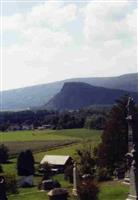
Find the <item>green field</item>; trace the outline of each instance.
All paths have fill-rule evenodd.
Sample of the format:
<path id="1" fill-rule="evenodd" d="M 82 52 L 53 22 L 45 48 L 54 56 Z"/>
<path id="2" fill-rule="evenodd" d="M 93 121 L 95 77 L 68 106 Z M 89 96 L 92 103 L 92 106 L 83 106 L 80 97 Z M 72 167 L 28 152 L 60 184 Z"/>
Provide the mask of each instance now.
<path id="1" fill-rule="evenodd" d="M 94 147 L 100 141 L 101 131 L 92 130 L 84 129 L 73 129 L 71 130 L 62 130 L 54 131 L 56 130 L 36 131 L 20 131 L 14 132 L 0 133 L 1 143 L 8 144 L 23 144 L 23 149 L 28 147 L 30 147 L 26 145 L 36 144 L 35 149 L 33 149 L 36 163 L 36 167 L 41 160 L 45 154 L 62 155 L 69 155 L 75 158 L 76 157 L 75 153 L 77 148 L 79 148 L 83 145 L 85 141 L 91 142 Z M 100 188 L 99 200 L 124 200 L 127 196 L 128 191 L 128 187 L 121 184 L 121 183 L 112 181 L 114 182 L 108 182 L 100 184 Z M 34 181 L 34 187 L 30 188 L 25 188 L 19 189 L 19 194 L 13 195 L 9 195 L 8 198 L 10 200 L 39 200 L 43 199 L 48 200 L 47 192 L 42 192 L 37 189 L 37 186 L 40 181 L 42 177 L 35 176 Z M 67 188 L 70 192 L 70 196 L 69 200 L 76 200 L 71 196 L 72 185 L 65 181 L 63 175 L 57 175 L 53 177 L 61 183 L 62 187 Z M 3 166 L 4 171 L 12 173 L 17 174 L 16 167 L 16 157 L 10 160 L 12 162 Z M 56 147 L 51 145 L 56 143 Z M 38 146 L 41 146 L 41 152 Z M 70 144 L 66 144 L 69 140 Z M 48 145 L 45 144 L 50 144 Z"/>
<path id="2" fill-rule="evenodd" d="M 9 149 L 10 150 L 10 154 L 12 157 L 16 155 L 23 149 L 30 149 L 34 152 L 42 152 L 46 151 L 50 149 L 54 149 L 58 147 L 63 147 L 76 143 L 80 143 L 85 140 L 91 140 L 94 146 L 98 141 L 99 143 L 101 133 L 100 131 L 84 129 L 72 129 L 70 130 L 50 130 L 40 131 L 36 130 L 32 131 L 23 131 L 7 132 L 3 132 L 5 133 L 0 132 L 0 143 L 2 143 L 6 145 Z"/>
<path id="3" fill-rule="evenodd" d="M 39 130 L 27 131 L 22 131 L 0 132 L 0 142 L 5 142 L 18 141 L 28 141 L 49 140 L 70 140 L 75 139 L 73 140 L 80 139 L 78 140 L 87 139 L 94 139 L 95 141 L 99 141 L 101 131 L 85 129 L 74 129 L 56 130 L 51 130 L 47 129 L 49 130 L 37 131 Z"/>

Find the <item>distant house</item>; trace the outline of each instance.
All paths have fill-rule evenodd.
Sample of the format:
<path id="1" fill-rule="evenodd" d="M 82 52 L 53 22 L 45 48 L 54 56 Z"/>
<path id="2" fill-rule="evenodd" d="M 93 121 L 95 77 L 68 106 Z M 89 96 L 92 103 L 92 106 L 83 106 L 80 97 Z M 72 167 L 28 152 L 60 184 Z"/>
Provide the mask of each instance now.
<path id="1" fill-rule="evenodd" d="M 53 170 L 58 170 L 59 172 L 63 172 L 66 167 L 73 162 L 73 160 L 70 156 L 66 155 L 68 156 L 56 155 L 45 155 L 43 159 L 41 160 L 40 164 L 44 164 L 45 162 L 49 163 L 52 167 Z"/>
<path id="2" fill-rule="evenodd" d="M 10 125 L 8 129 L 8 131 L 16 131 L 21 130 L 21 126 L 17 124 L 12 124 L 14 125 Z"/>
<path id="3" fill-rule="evenodd" d="M 49 124 L 46 125 L 43 125 L 38 127 L 37 129 L 40 130 L 49 129 L 53 127 Z"/>
<path id="4" fill-rule="evenodd" d="M 32 124 L 31 125 L 23 124 L 22 126 L 22 130 L 33 130 L 34 128 Z"/>

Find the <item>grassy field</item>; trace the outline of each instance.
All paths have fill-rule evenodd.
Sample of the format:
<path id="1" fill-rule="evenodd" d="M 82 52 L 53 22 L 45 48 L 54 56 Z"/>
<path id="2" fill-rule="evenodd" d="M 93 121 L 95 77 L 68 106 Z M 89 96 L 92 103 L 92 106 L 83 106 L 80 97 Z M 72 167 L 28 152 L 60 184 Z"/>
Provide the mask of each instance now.
<path id="1" fill-rule="evenodd" d="M 24 141 L 36 141 L 57 140 L 70 140 L 74 139 L 75 140 L 89 139 L 94 139 L 95 141 L 99 141 L 101 133 L 101 131 L 85 129 L 74 129 L 56 130 L 51 130 L 47 129 L 49 130 L 37 131 L 39 130 L 24 131 L 4 132 L 0 132 L 0 142 L 2 143 L 7 142 L 11 142 L 11 141 L 15 142 Z"/>
<path id="2" fill-rule="evenodd" d="M 10 156 L 10 158 L 13 157 L 18 156 L 16 155 L 20 153 L 18 152 L 21 152 L 24 148 L 24 150 L 29 149 L 33 151 L 34 152 L 39 152 L 46 151 L 51 149 L 55 149 L 59 147 L 62 147 L 67 146 L 78 142 L 74 140 L 51 140 L 41 141 L 37 140 L 39 141 L 26 141 L 20 142 L 22 141 L 18 142 L 4 142 L 4 144 L 8 147 Z"/>
<path id="3" fill-rule="evenodd" d="M 111 182 L 106 182 L 101 184 L 99 196 L 99 200 L 125 200 L 127 198 L 128 194 L 128 186 L 116 181 L 109 181 Z"/>
<path id="4" fill-rule="evenodd" d="M 124 200 L 127 198 L 128 192 L 128 186 L 122 184 L 118 182 L 111 181 L 109 182 L 101 183 L 100 186 L 100 191 L 98 200 Z M 40 200 L 44 198 L 46 200 L 48 200 L 48 197 L 47 192 L 43 192 L 39 191 L 35 186 L 34 188 L 28 189 L 22 189 L 18 195 L 11 195 L 9 196 L 9 200 Z M 59 175 L 55 178 L 60 181 L 61 185 L 68 189 L 69 192 L 70 190 L 70 196 L 69 200 L 77 200 L 77 198 L 74 198 L 72 195 L 72 185 L 71 185 L 64 181 L 64 180 L 62 175 Z"/>
<path id="5" fill-rule="evenodd" d="M 9 149 L 10 153 L 11 156 L 18 154 L 21 150 L 30 149 L 34 152 L 46 151 L 50 149 L 54 149 L 61 146 L 66 146 L 70 144 L 77 143 L 79 143 L 85 140 L 90 140 L 94 143 L 92 144 L 95 145 L 99 142 L 101 133 L 101 131 L 92 130 L 84 129 L 73 129 L 69 130 L 48 130 L 40 131 L 36 130 L 30 131 L 23 131 L 7 132 L 3 132 L 5 133 L 0 132 L 0 143 L 2 143 L 6 145 Z"/>
<path id="6" fill-rule="evenodd" d="M 100 141 L 101 131 L 90 130 L 84 129 L 73 129 L 71 130 L 61 130 L 57 131 L 53 130 L 39 131 L 20 131 L 14 132 L 0 133 L 1 143 L 8 144 L 16 144 L 18 146 L 22 145 L 21 149 L 26 148 L 33 144 L 35 147 L 33 150 L 36 163 L 36 167 L 46 153 L 48 155 L 54 154 L 55 155 L 69 155 L 75 158 L 76 157 L 75 153 L 77 148 L 79 148 L 83 145 L 85 141 L 91 142 L 94 147 Z M 124 200 L 127 196 L 128 191 L 128 187 L 118 182 L 108 182 L 100 184 L 100 189 L 99 200 Z M 37 189 L 38 184 L 42 178 L 42 177 L 35 176 L 34 181 L 34 187 L 30 188 L 23 188 L 19 189 L 19 194 L 13 195 L 9 195 L 8 198 L 10 200 L 39 200 L 43 199 L 48 200 L 47 192 L 42 192 Z M 16 157 L 13 159 L 11 159 L 9 164 L 4 164 L 3 167 L 4 171 L 7 172 L 17 174 L 16 167 L 16 161 L 17 161 Z M 72 185 L 65 181 L 63 175 L 57 175 L 53 177 L 61 183 L 62 187 L 67 188 L 71 193 L 72 189 Z M 69 200 L 75 200 L 71 194 Z M 38 147 L 38 146 L 42 148 L 40 153 Z M 78 142 L 73 144 L 72 141 Z M 71 142 L 67 145 L 66 142 Z M 51 145 L 56 144 L 56 147 Z M 36 146 L 38 151 L 36 151 Z"/>

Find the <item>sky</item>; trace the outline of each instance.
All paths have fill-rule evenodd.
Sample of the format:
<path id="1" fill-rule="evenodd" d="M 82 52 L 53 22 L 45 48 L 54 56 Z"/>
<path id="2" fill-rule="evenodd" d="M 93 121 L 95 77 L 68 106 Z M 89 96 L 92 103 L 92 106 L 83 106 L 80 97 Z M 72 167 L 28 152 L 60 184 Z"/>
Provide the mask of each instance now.
<path id="1" fill-rule="evenodd" d="M 1 75 L 1 90 L 6 90 L 44 83 L 52 82 L 69 78 L 79 77 L 116 76 L 123 74 L 137 72 L 137 5 L 136 1 L 130 0 L 100 0 L 82 1 L 74 0 L 70 1 L 66 0 L 62 1 L 57 0 L 55 1 L 49 0 L 45 1 L 29 0 L 1 0 L 0 19 L 1 24 L 0 29 L 1 40 L 0 45 L 1 64 L 0 69 Z"/>

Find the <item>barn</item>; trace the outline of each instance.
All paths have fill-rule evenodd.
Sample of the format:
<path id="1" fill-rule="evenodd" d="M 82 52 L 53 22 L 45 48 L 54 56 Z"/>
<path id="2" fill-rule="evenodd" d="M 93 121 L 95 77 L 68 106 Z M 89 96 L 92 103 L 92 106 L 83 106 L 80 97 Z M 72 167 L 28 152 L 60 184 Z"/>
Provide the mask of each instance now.
<path id="1" fill-rule="evenodd" d="M 64 172 L 64 169 L 73 162 L 73 160 L 69 155 L 65 156 L 61 155 L 45 155 L 41 161 L 40 164 L 43 164 L 47 162 L 48 163 L 52 166 L 53 171 L 55 170 L 56 172 L 56 170 L 60 172 Z"/>

